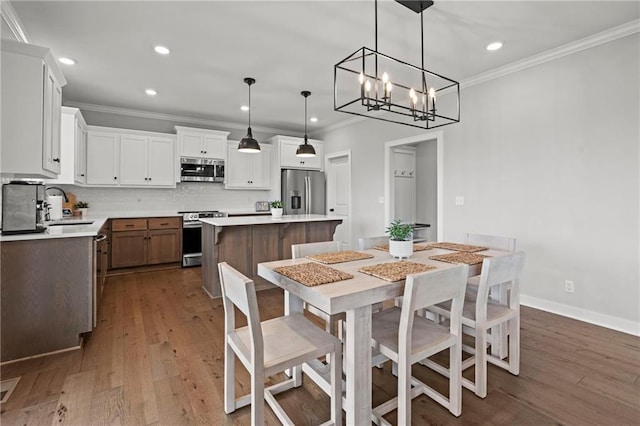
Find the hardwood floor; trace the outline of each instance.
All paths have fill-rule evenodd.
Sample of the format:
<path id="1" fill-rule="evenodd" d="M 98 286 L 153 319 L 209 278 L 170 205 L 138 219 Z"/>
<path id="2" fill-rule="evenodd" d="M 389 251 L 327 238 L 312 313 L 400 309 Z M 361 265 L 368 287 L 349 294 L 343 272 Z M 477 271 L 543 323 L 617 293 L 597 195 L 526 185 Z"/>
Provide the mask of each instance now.
<path id="1" fill-rule="evenodd" d="M 220 299 L 210 299 L 200 287 L 200 267 L 108 277 L 98 326 L 86 340 L 83 349 L 1 366 L 1 380 L 22 376 L 9 401 L 1 405 L 2 425 L 88 424 L 161 425 L 203 424 L 211 425 L 230 424 L 249 425 L 250 419 L 249 406 L 227 416 L 223 409 L 223 308 Z M 488 424 L 503 425 L 526 424 L 614 425 L 640 423 L 640 338 L 529 308 L 522 307 L 522 347 L 521 374 L 516 377 L 497 367 L 489 366 L 488 397 L 481 399 L 464 389 L 462 414 L 458 419 L 424 395 L 413 400 L 412 411 L 415 424 Z M 329 399 L 308 379 L 301 388 L 286 392 L 278 398 L 296 424 L 316 424 L 329 418 Z M 373 403 L 377 404 L 395 395 L 397 383 L 388 364 L 381 370 L 373 368 Z M 282 291 L 275 289 L 258 292 L 262 320 L 283 314 Z M 446 392 L 448 381 L 420 366 L 414 366 L 414 375 Z M 249 375 L 238 364 L 238 392 L 250 391 Z M 265 408 L 267 424 L 279 424 L 270 409 Z M 395 412 L 386 417 L 395 423 Z"/>

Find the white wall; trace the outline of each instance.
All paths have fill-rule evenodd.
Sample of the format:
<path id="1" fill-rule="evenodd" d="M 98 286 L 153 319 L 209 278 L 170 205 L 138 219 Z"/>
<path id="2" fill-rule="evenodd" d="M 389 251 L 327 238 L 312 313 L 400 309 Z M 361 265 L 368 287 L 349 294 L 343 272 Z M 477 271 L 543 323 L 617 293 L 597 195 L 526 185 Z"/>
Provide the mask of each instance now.
<path id="1" fill-rule="evenodd" d="M 546 309 L 631 332 L 640 335 L 640 280 L 639 143 L 640 139 L 639 34 L 626 37 L 477 85 L 461 89 L 461 123 L 444 127 L 444 238 L 448 241 L 462 241 L 465 231 L 517 237 L 519 249 L 528 252 L 523 287 L 523 302 Z M 353 125 L 329 131 L 323 136 L 326 153 L 347 149 L 352 149 L 353 236 L 374 235 L 383 229 L 384 208 L 376 200 L 383 192 L 383 142 L 418 134 L 410 127 L 367 120 Z M 565 279 L 575 280 L 575 294 L 564 293 Z M 465 196 L 465 206 L 454 206 L 456 195 Z"/>

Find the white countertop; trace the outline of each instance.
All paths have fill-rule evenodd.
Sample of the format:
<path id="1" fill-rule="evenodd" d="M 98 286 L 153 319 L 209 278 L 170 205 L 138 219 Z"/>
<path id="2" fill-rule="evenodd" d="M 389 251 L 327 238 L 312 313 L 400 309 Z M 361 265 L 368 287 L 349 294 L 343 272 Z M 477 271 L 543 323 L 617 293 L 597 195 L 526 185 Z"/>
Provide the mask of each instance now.
<path id="1" fill-rule="evenodd" d="M 227 226 L 250 225 L 255 225 L 281 223 L 304 222 L 316 222 L 334 220 L 342 220 L 342 217 L 335 216 L 311 214 L 312 215 L 285 215 L 278 218 L 262 215 L 216 218 L 199 219 L 203 223 L 222 227 Z"/>
<path id="2" fill-rule="evenodd" d="M 96 237 L 102 227 L 108 219 L 107 217 L 94 217 L 86 219 L 81 219 L 77 217 L 48 222 L 45 231 L 40 233 L 34 233 L 7 235 L 0 235 L 0 242 L 35 240 L 63 238 L 90 237 Z M 65 223 L 65 225 L 54 225 L 57 223 Z M 90 224 L 77 222 L 86 222 L 93 221 Z"/>

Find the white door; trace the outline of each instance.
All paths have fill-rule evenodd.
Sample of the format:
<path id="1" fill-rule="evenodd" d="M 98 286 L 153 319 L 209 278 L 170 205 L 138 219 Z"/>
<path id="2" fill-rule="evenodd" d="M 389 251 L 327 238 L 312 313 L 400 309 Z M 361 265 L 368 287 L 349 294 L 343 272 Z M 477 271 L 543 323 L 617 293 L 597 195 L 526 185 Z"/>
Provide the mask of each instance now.
<path id="1" fill-rule="evenodd" d="M 114 133 L 98 132 L 89 132 L 87 140 L 87 185 L 118 185 L 120 135 Z"/>
<path id="2" fill-rule="evenodd" d="M 349 248 L 351 236 L 350 231 L 351 227 L 350 220 L 351 182 L 351 172 L 350 153 L 338 153 L 327 156 L 327 164 L 326 168 L 327 176 L 327 213 L 342 218 L 343 223 L 337 227 L 334 236 L 334 240 L 338 240 L 342 242 L 343 247 Z"/>

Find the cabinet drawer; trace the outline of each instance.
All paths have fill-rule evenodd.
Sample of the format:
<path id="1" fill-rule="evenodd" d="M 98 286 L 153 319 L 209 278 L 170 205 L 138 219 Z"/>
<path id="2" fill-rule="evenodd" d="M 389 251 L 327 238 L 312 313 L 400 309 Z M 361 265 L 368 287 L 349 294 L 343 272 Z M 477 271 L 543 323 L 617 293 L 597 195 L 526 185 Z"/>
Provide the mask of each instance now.
<path id="1" fill-rule="evenodd" d="M 122 231 L 143 230 L 147 230 L 147 219 L 114 219 L 112 222 L 112 231 L 115 232 Z"/>
<path id="2" fill-rule="evenodd" d="M 148 226 L 150 230 L 161 229 L 180 229 L 182 219 L 179 217 L 166 217 L 164 218 L 152 218 L 148 219 Z"/>

